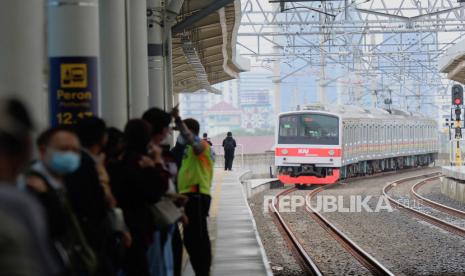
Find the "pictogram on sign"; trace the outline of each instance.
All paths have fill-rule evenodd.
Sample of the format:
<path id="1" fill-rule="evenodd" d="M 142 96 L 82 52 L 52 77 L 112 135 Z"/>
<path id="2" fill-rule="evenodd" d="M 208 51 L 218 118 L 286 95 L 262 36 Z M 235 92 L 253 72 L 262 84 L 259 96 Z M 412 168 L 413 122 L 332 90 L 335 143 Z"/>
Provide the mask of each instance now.
<path id="1" fill-rule="evenodd" d="M 61 88 L 86 88 L 88 84 L 87 75 L 88 77 L 87 70 L 87 64 L 81 63 L 75 63 L 71 64 L 61 64 L 60 70 Z"/>

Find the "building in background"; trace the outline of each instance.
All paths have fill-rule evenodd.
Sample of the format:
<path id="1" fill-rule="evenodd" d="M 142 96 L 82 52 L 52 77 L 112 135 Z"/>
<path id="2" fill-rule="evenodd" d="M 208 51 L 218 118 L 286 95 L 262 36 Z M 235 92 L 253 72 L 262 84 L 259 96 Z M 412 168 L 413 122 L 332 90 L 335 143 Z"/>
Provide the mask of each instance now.
<path id="1" fill-rule="evenodd" d="M 201 125 L 201 132 L 207 132 L 211 136 L 224 133 L 231 130 L 241 129 L 241 132 L 252 135 L 259 130 L 262 134 L 264 129 L 273 132 L 274 126 L 274 115 L 272 91 L 271 72 L 261 69 L 250 72 L 241 73 L 241 79 L 224 82 L 214 87 L 222 91 L 221 95 L 204 92 L 185 94 L 180 94 L 180 105 L 181 115 L 185 118 L 191 117 L 199 121 Z"/>
<path id="2" fill-rule="evenodd" d="M 223 134 L 229 131 L 233 131 L 237 130 L 241 128 L 242 117 L 242 110 L 239 109 L 225 102 L 221 102 L 206 110 L 203 117 L 206 119 L 206 132 L 208 132 L 210 137 L 218 135 Z"/>

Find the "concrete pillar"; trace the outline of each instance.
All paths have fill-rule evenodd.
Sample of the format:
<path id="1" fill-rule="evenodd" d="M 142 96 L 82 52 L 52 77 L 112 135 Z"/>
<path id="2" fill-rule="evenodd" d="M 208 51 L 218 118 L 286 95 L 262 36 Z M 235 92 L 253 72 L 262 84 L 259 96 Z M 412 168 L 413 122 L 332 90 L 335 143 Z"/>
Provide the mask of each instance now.
<path id="1" fill-rule="evenodd" d="M 325 48 L 323 47 L 325 42 L 325 36 L 323 33 L 324 29 L 320 27 L 320 32 L 322 32 L 322 34 L 320 34 L 320 68 L 319 80 L 317 94 L 317 98 L 319 103 L 324 104 L 326 103 L 326 79 L 325 75 L 326 67 L 326 59 Z M 321 26 L 325 25 L 324 24 L 324 18 L 326 17 L 321 14 L 320 15 L 320 21 L 322 25 Z"/>
<path id="2" fill-rule="evenodd" d="M 362 69 L 361 58 L 360 53 L 357 53 L 355 59 L 355 78 L 354 93 L 355 97 L 356 105 L 361 106 L 363 106 L 363 89 L 360 83 L 362 82 L 361 78 L 360 73 Z"/>
<path id="3" fill-rule="evenodd" d="M 375 90 L 372 90 L 371 93 L 372 93 L 371 96 L 371 106 L 372 108 L 376 108 L 377 106 L 377 95 L 379 92 Z"/>
<path id="4" fill-rule="evenodd" d="M 322 104 L 325 104 L 326 102 L 326 89 L 325 70 L 325 65 L 324 58 L 325 60 L 325 55 L 323 52 L 321 55 L 322 62 L 321 60 L 320 66 L 321 64 L 320 70 L 318 86 L 317 94 L 318 102 Z"/>
<path id="5" fill-rule="evenodd" d="M 345 94 L 347 88 L 347 84 L 344 84 L 343 82 L 348 80 L 344 77 L 339 79 L 336 82 L 337 95 L 337 99 L 336 101 L 338 105 L 342 105 L 343 103 L 343 97 L 344 97 L 346 93 Z"/>
<path id="6" fill-rule="evenodd" d="M 48 0 L 48 52 L 50 67 L 50 80 L 49 84 L 50 98 L 50 118 L 52 125 L 63 124 L 73 124 L 79 119 L 87 116 L 100 115 L 99 96 L 98 62 L 99 52 L 99 17 L 98 0 Z"/>
<path id="7" fill-rule="evenodd" d="M 168 112 L 170 110 L 175 106 L 174 101 L 173 82 L 172 59 L 172 45 L 171 28 L 169 27 L 164 29 L 166 30 L 164 31 L 170 33 L 166 41 L 166 51 L 164 60 L 165 68 L 164 66 L 165 86 L 164 92 L 165 104 L 165 108 Z"/>
<path id="8" fill-rule="evenodd" d="M 163 29 L 162 25 L 163 21 L 163 16 L 161 0 L 147 0 L 147 4 L 148 46 L 148 63 L 149 85 L 149 105 L 152 107 L 157 107 L 162 109 L 166 108 L 165 82 L 163 55 Z"/>
<path id="9" fill-rule="evenodd" d="M 147 22 L 146 18 L 147 6 L 146 0 L 131 0 L 126 2 L 127 8 L 127 36 L 128 66 L 129 108 L 130 118 L 139 118 L 148 108 L 148 95 L 149 91 L 148 78 L 147 32 Z"/>
<path id="10" fill-rule="evenodd" d="M 38 131 L 47 125 L 46 106 L 47 99 L 46 84 L 44 65 L 44 25 L 44 1 L 12 0 L 2 0 L 0 3 L 0 97 L 8 97 L 12 96 L 21 99 L 27 106 L 35 123 L 39 124 Z"/>
<path id="11" fill-rule="evenodd" d="M 128 91 L 127 72 L 126 25 L 125 20 L 126 16 L 125 5 L 125 0 L 100 0 L 100 65 L 102 109 L 102 116 L 106 121 L 108 125 L 123 129 L 128 119 Z"/>
<path id="12" fill-rule="evenodd" d="M 281 76 L 280 75 L 281 72 L 280 67 L 280 61 L 277 57 L 273 62 L 273 80 L 274 78 L 273 85 L 274 105 L 275 113 L 278 114 L 281 112 L 281 81 L 279 80 Z"/>
<path id="13" fill-rule="evenodd" d="M 371 79 L 371 104 L 372 108 L 376 108 L 377 106 L 377 94 L 379 93 L 377 90 L 378 86 L 377 81 L 378 80 L 377 77 L 375 77 Z M 370 37 L 370 43 L 371 45 L 375 45 L 376 43 L 376 36 L 375 34 L 371 34 Z M 376 60 L 375 59 L 375 55 L 372 55 L 371 60 L 371 64 L 375 64 Z"/>

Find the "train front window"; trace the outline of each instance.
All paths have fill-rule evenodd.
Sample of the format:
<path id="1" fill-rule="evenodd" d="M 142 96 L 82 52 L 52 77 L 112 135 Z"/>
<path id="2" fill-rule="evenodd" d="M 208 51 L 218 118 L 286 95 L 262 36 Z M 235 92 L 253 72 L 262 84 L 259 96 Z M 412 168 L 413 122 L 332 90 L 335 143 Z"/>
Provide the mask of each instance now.
<path id="1" fill-rule="evenodd" d="M 316 114 L 299 114 L 297 115 L 285 115 L 280 118 L 279 136 L 278 143 L 283 144 L 307 144 L 330 145 L 339 145 L 339 133 L 338 118 L 333 116 Z"/>

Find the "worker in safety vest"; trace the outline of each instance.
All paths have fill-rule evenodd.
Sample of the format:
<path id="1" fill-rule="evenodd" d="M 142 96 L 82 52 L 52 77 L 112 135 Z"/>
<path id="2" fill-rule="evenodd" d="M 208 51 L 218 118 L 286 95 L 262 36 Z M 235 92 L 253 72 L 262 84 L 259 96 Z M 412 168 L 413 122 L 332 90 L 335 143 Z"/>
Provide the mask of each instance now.
<path id="1" fill-rule="evenodd" d="M 185 207 L 185 213 L 189 222 L 184 227 L 184 243 L 190 257 L 190 261 L 194 271 L 197 276 L 203 276 L 210 275 L 211 257 L 211 248 L 207 224 L 207 219 L 209 212 L 211 197 L 211 186 L 213 175 L 213 169 L 214 163 L 211 148 L 207 141 L 200 139 L 199 135 L 200 125 L 196 120 L 192 119 L 181 120 L 177 107 L 175 107 L 172 112 L 177 127 L 181 133 L 182 141 L 186 146 L 184 155 L 178 175 L 178 187 L 179 193 L 186 195 L 189 199 Z"/>

